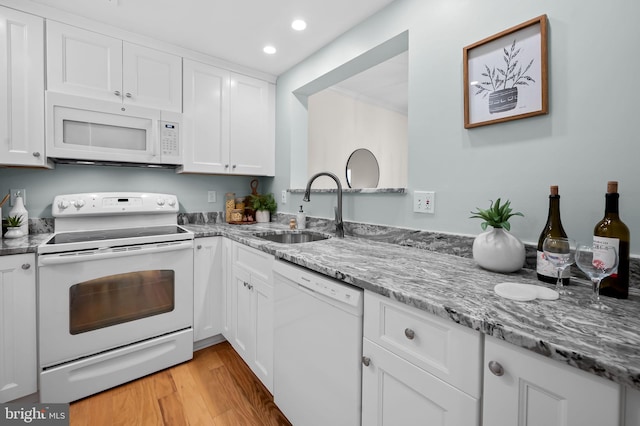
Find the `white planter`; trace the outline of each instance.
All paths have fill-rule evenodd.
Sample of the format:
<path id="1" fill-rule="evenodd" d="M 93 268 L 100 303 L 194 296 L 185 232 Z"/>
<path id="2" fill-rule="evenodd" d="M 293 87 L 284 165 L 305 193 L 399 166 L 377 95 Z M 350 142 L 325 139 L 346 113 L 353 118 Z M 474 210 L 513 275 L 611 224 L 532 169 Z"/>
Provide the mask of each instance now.
<path id="1" fill-rule="evenodd" d="M 259 210 L 255 212 L 255 217 L 257 222 L 259 223 L 263 223 L 270 222 L 270 212 L 267 210 Z"/>
<path id="2" fill-rule="evenodd" d="M 517 238 L 502 228 L 492 228 L 491 230 L 484 232 L 476 237 L 473 244 L 473 258 L 482 268 L 497 272 L 515 272 L 522 268 L 525 260 L 525 251 L 524 244 Z"/>
<path id="3" fill-rule="evenodd" d="M 9 227 L 8 226 L 7 231 L 4 235 L 4 237 L 8 239 L 19 238 L 25 235 L 20 227 Z"/>

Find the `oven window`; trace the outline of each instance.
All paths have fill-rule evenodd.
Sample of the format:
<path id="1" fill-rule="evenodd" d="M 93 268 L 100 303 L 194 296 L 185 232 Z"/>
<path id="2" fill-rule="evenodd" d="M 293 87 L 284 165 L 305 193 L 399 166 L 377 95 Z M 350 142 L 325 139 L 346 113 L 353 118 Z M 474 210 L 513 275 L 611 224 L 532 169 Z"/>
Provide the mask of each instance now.
<path id="1" fill-rule="evenodd" d="M 112 275 L 76 284 L 70 287 L 70 333 L 73 335 L 123 323 L 172 311 L 175 303 L 174 291 L 175 275 L 174 270 L 148 270 Z"/>

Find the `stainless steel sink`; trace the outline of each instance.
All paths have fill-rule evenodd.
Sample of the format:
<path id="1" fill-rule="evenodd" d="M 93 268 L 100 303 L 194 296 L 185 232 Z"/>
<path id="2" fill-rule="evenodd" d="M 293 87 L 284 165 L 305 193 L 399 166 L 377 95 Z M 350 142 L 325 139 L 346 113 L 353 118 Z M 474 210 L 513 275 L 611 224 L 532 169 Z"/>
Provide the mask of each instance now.
<path id="1" fill-rule="evenodd" d="M 284 244 L 289 244 L 304 243 L 325 240 L 331 237 L 330 236 L 322 233 L 307 231 L 271 231 L 259 233 L 255 233 L 254 236 L 260 238 L 271 241 Z"/>

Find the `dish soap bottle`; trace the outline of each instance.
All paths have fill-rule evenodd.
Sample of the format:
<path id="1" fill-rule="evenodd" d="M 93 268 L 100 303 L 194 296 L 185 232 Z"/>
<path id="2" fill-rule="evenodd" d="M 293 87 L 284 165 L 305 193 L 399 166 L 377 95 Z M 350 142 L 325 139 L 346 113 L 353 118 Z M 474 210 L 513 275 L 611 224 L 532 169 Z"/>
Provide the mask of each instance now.
<path id="1" fill-rule="evenodd" d="M 15 203 L 13 207 L 9 212 L 8 216 L 20 216 L 22 219 L 22 223 L 20 227 L 22 234 L 26 236 L 29 232 L 28 225 L 28 213 L 24 205 L 23 199 L 20 192 L 16 193 Z"/>
<path id="2" fill-rule="evenodd" d="M 297 214 L 297 218 L 296 220 L 298 229 L 305 229 L 306 227 L 306 215 L 303 211 L 302 205 L 300 205 L 300 209 L 298 213 Z"/>
<path id="3" fill-rule="evenodd" d="M 560 217 L 560 197 L 558 191 L 558 186 L 550 186 L 549 204 L 549 208 L 547 221 L 539 237 L 537 248 L 537 255 L 536 270 L 538 280 L 549 283 L 555 284 L 557 280 L 557 274 L 555 266 L 545 258 L 542 248 L 544 240 L 548 237 L 568 237 L 563 228 Z M 569 285 L 570 281 L 570 268 L 566 268 L 561 277 L 563 286 Z"/>
<path id="4" fill-rule="evenodd" d="M 620 220 L 619 213 L 619 204 L 618 181 L 609 181 L 607 185 L 607 193 L 605 196 L 605 212 L 604 217 L 601 221 L 597 223 L 594 229 L 593 243 L 594 247 L 599 246 L 612 246 L 616 248 L 619 258 L 619 263 L 616 271 L 611 275 L 601 280 L 600 295 L 623 299 L 628 298 L 629 280 L 630 236 L 629 228 Z"/>

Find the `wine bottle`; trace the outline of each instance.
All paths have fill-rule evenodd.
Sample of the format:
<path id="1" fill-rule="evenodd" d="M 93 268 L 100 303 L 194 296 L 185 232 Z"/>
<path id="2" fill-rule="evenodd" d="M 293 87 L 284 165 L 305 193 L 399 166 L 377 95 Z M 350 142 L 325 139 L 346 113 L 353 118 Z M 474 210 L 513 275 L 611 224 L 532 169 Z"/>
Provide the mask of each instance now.
<path id="1" fill-rule="evenodd" d="M 544 240 L 548 237 L 568 237 L 562 226 L 560 215 L 560 197 L 558 194 L 558 186 L 551 186 L 550 188 L 548 216 L 547 221 L 539 237 L 537 248 L 537 254 L 536 269 L 538 280 L 553 284 L 557 283 L 557 270 L 555 266 L 545 258 L 544 253 L 542 248 Z M 561 275 L 562 284 L 565 286 L 570 284 L 570 268 L 566 268 Z"/>
<path id="2" fill-rule="evenodd" d="M 616 248 L 619 258 L 619 263 L 617 269 L 611 276 L 604 278 L 601 282 L 600 291 L 600 295 L 623 299 L 628 298 L 629 278 L 630 234 L 628 227 L 622 222 L 619 216 L 619 204 L 618 181 L 609 181 L 607 185 L 607 193 L 605 196 L 605 211 L 604 218 L 595 225 L 593 240 L 594 247 L 599 246 L 612 246 Z"/>

